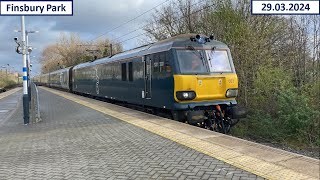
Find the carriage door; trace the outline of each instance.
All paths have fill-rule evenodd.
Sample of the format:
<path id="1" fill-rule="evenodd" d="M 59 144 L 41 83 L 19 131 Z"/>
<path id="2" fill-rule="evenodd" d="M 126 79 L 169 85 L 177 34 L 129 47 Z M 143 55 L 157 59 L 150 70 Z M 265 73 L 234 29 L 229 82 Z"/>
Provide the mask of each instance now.
<path id="1" fill-rule="evenodd" d="M 144 75 L 145 91 L 145 98 L 147 99 L 151 99 L 151 82 L 152 78 L 151 75 L 152 77 L 151 71 L 152 65 L 151 67 L 152 61 L 152 59 L 150 55 L 146 56 L 145 55 L 144 68 Z"/>

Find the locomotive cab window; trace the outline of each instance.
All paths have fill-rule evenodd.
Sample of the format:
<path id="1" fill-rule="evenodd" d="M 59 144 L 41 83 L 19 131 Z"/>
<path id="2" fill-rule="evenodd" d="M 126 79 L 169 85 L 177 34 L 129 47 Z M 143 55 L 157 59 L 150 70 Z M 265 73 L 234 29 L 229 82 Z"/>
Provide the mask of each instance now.
<path id="1" fill-rule="evenodd" d="M 158 53 L 153 56 L 153 72 L 157 75 L 169 73 L 171 73 L 171 67 L 168 61 L 167 54 L 167 52 L 160 52 L 162 53 Z"/>
<path id="2" fill-rule="evenodd" d="M 158 73 L 159 71 L 159 53 L 155 54 L 153 56 L 153 71 L 154 73 Z"/>
<path id="3" fill-rule="evenodd" d="M 210 70 L 210 72 L 216 73 L 214 72 L 230 72 L 232 71 L 229 58 L 226 50 L 206 50 L 206 56 L 208 61 L 208 65 Z"/>
<path id="4" fill-rule="evenodd" d="M 155 54 L 153 57 L 153 72 L 155 77 L 166 77 L 170 75 L 171 73 L 171 67 L 169 63 L 168 54 L 167 52 L 162 52 Z"/>
<path id="5" fill-rule="evenodd" d="M 165 55 L 164 67 L 167 74 L 170 75 L 172 71 L 172 68 L 170 64 L 169 59 L 170 55 L 169 52 L 166 52 Z"/>
<path id="6" fill-rule="evenodd" d="M 206 66 L 204 61 L 202 52 L 197 50 L 177 50 L 177 53 L 178 61 L 181 73 L 186 74 L 198 74 L 208 73 Z"/>
<path id="7" fill-rule="evenodd" d="M 166 71 L 166 64 L 167 58 L 166 57 L 166 53 L 162 53 L 160 54 L 159 65 L 160 68 L 159 69 L 160 72 L 165 73 Z"/>
<path id="8" fill-rule="evenodd" d="M 155 73 L 159 71 L 159 62 L 154 62 L 154 68 L 153 72 L 155 72 Z"/>

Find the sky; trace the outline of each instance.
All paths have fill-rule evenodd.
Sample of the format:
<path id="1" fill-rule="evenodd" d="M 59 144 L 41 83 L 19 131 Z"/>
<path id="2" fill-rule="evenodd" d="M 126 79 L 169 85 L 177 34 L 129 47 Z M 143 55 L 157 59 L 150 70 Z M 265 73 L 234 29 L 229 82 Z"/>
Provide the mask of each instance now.
<path id="1" fill-rule="evenodd" d="M 89 41 L 99 36 L 145 12 L 165 1 L 165 0 L 109 0 L 73 0 L 73 16 L 25 16 L 26 30 L 29 31 L 39 31 L 39 33 L 29 33 L 29 45 L 33 47 L 34 49 L 30 56 L 31 62 L 33 66 L 33 73 L 36 74 L 40 73 L 40 65 L 37 60 L 45 47 L 56 42 L 61 33 L 76 33 L 80 36 L 81 40 Z M 16 43 L 14 41 L 14 36 L 20 39 L 22 33 L 14 32 L 14 30 L 21 30 L 21 20 L 20 16 L 0 16 L 0 69 L 4 66 L 12 71 L 21 72 L 22 70 L 22 56 L 15 52 Z M 115 39 L 146 24 L 146 20 L 149 19 L 154 11 L 151 11 L 129 23 L 103 36 L 110 39 Z M 133 39 L 123 43 L 125 50 L 133 48 L 139 45 L 139 39 Z M 144 32 L 142 31 L 137 31 L 125 37 L 122 40 L 128 39 Z"/>

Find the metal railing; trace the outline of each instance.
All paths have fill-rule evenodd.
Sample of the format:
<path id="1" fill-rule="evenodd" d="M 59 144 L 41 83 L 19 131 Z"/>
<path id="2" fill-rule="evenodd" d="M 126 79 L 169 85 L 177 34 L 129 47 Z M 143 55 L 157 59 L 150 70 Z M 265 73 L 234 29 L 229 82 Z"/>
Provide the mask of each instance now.
<path id="1" fill-rule="evenodd" d="M 31 89 L 31 93 L 30 110 L 30 114 L 32 123 L 36 123 L 41 121 L 40 112 L 39 95 L 38 89 L 35 83 L 31 82 L 30 83 Z"/>

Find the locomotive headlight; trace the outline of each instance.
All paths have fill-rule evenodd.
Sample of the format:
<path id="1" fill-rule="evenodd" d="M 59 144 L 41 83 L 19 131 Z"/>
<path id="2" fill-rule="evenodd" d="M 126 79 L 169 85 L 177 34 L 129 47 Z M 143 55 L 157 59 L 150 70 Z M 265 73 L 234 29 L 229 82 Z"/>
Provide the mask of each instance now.
<path id="1" fill-rule="evenodd" d="M 195 98 L 196 96 L 195 92 L 193 91 L 178 91 L 180 92 L 176 92 L 176 96 L 178 100 L 191 100 Z"/>
<path id="2" fill-rule="evenodd" d="M 189 97 L 189 93 L 187 92 L 183 92 L 182 95 L 184 99 L 187 99 Z"/>
<path id="3" fill-rule="evenodd" d="M 226 97 L 228 98 L 237 97 L 238 93 L 238 89 L 228 89 L 226 93 Z"/>

